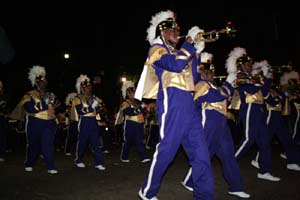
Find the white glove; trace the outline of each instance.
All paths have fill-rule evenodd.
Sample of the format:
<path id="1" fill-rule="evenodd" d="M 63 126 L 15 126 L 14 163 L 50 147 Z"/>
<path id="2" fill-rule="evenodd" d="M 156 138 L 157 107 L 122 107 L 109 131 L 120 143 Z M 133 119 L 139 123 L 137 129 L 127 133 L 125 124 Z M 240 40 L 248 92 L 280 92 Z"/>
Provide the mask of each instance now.
<path id="1" fill-rule="evenodd" d="M 205 32 L 197 26 L 195 26 L 191 28 L 188 32 L 187 36 L 190 36 L 192 38 L 193 42 L 195 41 L 196 37 L 199 32 Z M 194 46 L 197 50 L 196 53 L 201 53 L 205 47 L 205 43 L 200 41 L 200 42 L 195 43 Z"/>
<path id="2" fill-rule="evenodd" d="M 98 101 L 94 99 L 93 98 L 92 108 L 95 109 L 98 105 Z"/>
<path id="3" fill-rule="evenodd" d="M 187 37 L 190 36 L 194 42 L 194 39 L 195 41 L 196 35 L 200 32 L 205 32 L 202 30 L 197 26 L 194 26 L 190 29 L 189 30 L 187 36 Z"/>
<path id="4" fill-rule="evenodd" d="M 232 83 L 236 80 L 237 76 L 237 74 L 235 73 L 232 73 L 228 74 L 228 75 L 226 79 L 226 81 L 232 85 Z"/>
<path id="5" fill-rule="evenodd" d="M 142 108 L 145 108 L 145 104 L 144 101 L 141 105 Z"/>

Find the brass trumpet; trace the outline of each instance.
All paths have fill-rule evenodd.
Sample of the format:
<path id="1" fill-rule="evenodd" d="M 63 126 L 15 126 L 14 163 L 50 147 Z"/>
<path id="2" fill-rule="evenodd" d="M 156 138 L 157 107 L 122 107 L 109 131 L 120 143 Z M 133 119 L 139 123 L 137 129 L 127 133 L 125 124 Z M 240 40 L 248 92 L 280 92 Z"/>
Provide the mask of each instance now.
<path id="1" fill-rule="evenodd" d="M 289 65 L 282 65 L 280 66 L 272 66 L 271 69 L 273 73 L 275 73 L 282 74 L 282 73 L 291 71 L 293 68 L 293 66 Z"/>
<path id="2" fill-rule="evenodd" d="M 196 35 L 195 42 L 195 43 L 202 42 L 213 42 L 217 41 L 220 37 L 220 34 L 227 34 L 227 36 L 231 38 L 234 37 L 235 37 L 236 30 L 233 25 L 232 22 L 227 22 L 226 27 L 225 29 L 218 30 L 214 30 L 207 32 L 200 32 Z"/>

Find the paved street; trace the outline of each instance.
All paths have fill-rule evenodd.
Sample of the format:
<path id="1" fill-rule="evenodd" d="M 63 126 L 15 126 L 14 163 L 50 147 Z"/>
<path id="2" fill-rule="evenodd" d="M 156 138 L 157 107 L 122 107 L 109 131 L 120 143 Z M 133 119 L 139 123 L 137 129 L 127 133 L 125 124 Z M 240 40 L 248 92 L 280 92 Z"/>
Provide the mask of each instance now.
<path id="1" fill-rule="evenodd" d="M 136 150 L 133 148 L 130 155 L 130 163 L 121 163 L 119 160 L 119 146 L 115 146 L 109 154 L 105 154 L 106 167 L 106 171 L 97 171 L 93 166 L 93 161 L 90 150 L 86 155 L 85 160 L 86 168 L 82 169 L 76 168 L 73 164 L 73 157 L 67 157 L 61 152 L 55 152 L 56 166 L 60 173 L 56 175 L 49 175 L 42 159 L 37 162 L 33 172 L 25 172 L 23 164 L 25 154 L 22 146 L 12 152 L 7 154 L 7 161 L 0 163 L 0 171 L 1 175 L 0 182 L 0 199 L 3 200 L 133 200 L 138 199 L 137 194 L 140 187 L 149 169 L 149 163 L 144 164 L 140 163 Z M 278 176 L 282 178 L 281 182 L 272 182 L 256 179 L 257 170 L 250 165 L 251 158 L 255 155 L 254 149 L 240 162 L 241 170 L 245 184 L 245 191 L 252 195 L 251 199 L 260 200 L 300 200 L 300 172 L 289 171 L 285 167 L 285 160 L 279 157 L 280 151 L 280 145 L 273 143 L 273 155 L 274 175 Z M 185 155 L 181 149 L 180 149 L 174 161 L 170 166 L 163 180 L 162 185 L 157 196 L 161 200 L 193 200 L 192 193 L 183 188 L 180 183 L 188 169 L 187 161 Z M 239 199 L 227 194 L 227 185 L 223 178 L 220 163 L 215 157 L 212 161 L 214 170 L 215 180 L 215 200 L 228 200 Z M 147 150 L 150 155 L 153 150 Z"/>

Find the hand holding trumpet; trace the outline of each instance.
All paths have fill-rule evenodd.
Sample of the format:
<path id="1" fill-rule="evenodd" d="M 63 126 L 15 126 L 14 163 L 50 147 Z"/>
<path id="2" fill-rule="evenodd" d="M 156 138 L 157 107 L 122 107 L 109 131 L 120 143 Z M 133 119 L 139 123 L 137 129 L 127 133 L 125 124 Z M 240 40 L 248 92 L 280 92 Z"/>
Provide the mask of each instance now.
<path id="1" fill-rule="evenodd" d="M 190 37 L 192 39 L 192 43 L 194 43 L 194 47 L 198 50 L 195 52 L 200 53 L 201 53 L 205 47 L 205 43 L 202 41 L 197 40 L 198 38 L 199 33 L 203 33 L 204 31 L 197 26 L 195 26 L 191 28 L 188 32 L 187 37 Z"/>
<path id="2" fill-rule="evenodd" d="M 195 26 L 191 28 L 186 36 L 179 36 L 182 37 L 191 37 L 191 38 L 195 44 L 202 42 L 206 43 L 209 42 L 214 42 L 218 40 L 220 36 L 220 34 L 225 34 L 229 37 L 235 37 L 236 30 L 233 25 L 232 22 L 227 22 L 225 29 L 218 30 L 214 30 L 207 32 L 205 32 L 197 27 L 198 26 Z"/>

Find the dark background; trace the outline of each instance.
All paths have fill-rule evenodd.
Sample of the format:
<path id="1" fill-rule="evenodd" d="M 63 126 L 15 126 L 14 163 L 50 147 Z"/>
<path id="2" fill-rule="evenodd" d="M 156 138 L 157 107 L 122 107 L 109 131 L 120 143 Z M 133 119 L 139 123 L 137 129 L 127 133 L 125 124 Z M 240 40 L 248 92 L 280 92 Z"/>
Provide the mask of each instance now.
<path id="1" fill-rule="evenodd" d="M 0 59 L 1 73 L 0 77 L 4 82 L 7 92 L 11 98 L 11 104 L 15 104 L 25 92 L 32 88 L 27 78 L 28 70 L 34 65 L 43 65 L 46 69 L 50 89 L 64 101 L 66 94 L 74 91 L 76 78 L 82 73 L 92 77 L 101 76 L 101 85 L 96 88 L 98 92 L 111 108 L 118 106 L 121 86 L 120 77 L 125 74 L 129 79 L 137 81 L 143 67 L 149 45 L 146 39 L 146 31 L 152 16 L 160 11 L 169 9 L 175 12 L 183 36 L 194 24 L 207 31 L 224 29 L 227 21 L 232 21 L 237 29 L 236 37 L 230 39 L 224 35 L 216 42 L 206 44 L 205 51 L 213 53 L 217 75 L 226 75 L 224 67 L 227 56 L 233 48 L 239 46 L 245 48 L 250 56 L 256 61 L 267 59 L 272 66 L 284 65 L 291 61 L 296 68 L 299 64 L 299 47 L 298 12 L 296 4 L 288 1 L 269 4 L 262 1 L 243 1 L 238 3 L 221 1 L 171 1 L 142 1 L 138 2 L 123 1 L 119 2 L 115 1 L 107 2 L 100 2 L 36 3 L 31 5 L 14 1 L 11 5 L 1 5 L 0 24 Z M 63 53 L 68 53 L 72 56 L 67 60 L 63 58 Z"/>

